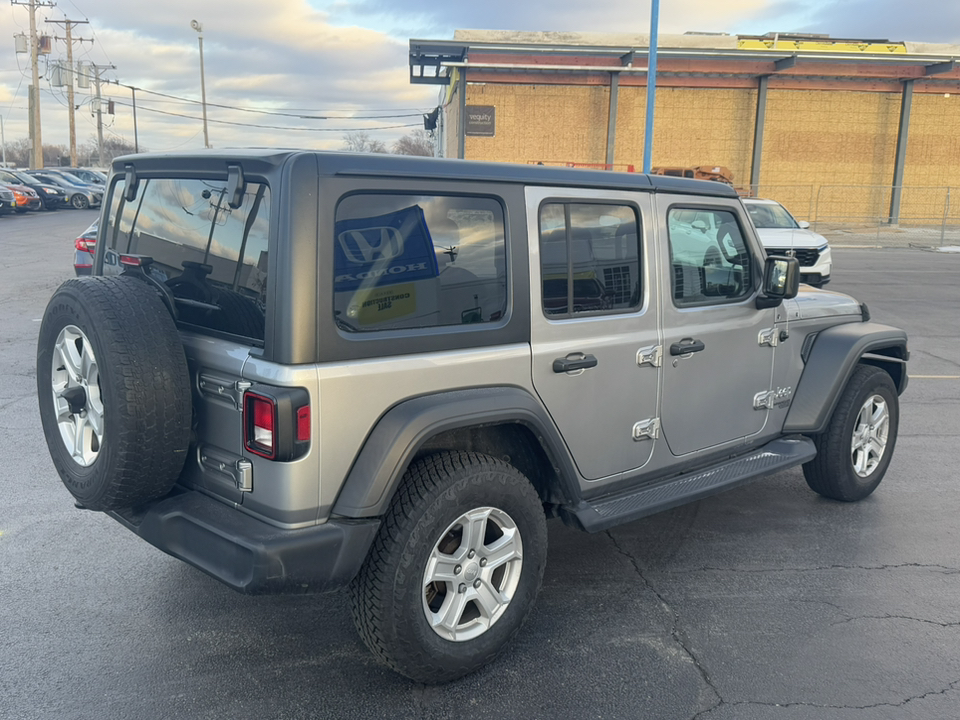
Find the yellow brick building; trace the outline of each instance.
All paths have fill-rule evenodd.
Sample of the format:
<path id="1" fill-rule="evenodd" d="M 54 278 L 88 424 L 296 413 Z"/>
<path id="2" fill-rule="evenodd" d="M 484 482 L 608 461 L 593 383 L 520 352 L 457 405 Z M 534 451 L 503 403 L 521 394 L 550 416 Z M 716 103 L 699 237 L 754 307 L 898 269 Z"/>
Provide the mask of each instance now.
<path id="1" fill-rule="evenodd" d="M 960 46 L 829 39 L 825 36 L 780 36 L 689 35 L 660 37 L 652 159 L 653 166 L 726 166 L 744 191 L 776 196 L 802 217 L 876 218 L 877 214 L 917 218 L 942 214 L 943 202 L 913 188 L 960 188 L 960 64 Z M 501 162 L 596 165 L 616 170 L 642 170 L 645 125 L 647 37 L 566 33 L 514 33 L 490 31 L 457 31 L 453 41 L 410 41 L 411 81 L 443 84 L 439 125 L 442 155 Z M 470 108 L 494 109 L 493 125 L 472 133 Z M 951 213 L 960 219 L 960 190 Z"/>

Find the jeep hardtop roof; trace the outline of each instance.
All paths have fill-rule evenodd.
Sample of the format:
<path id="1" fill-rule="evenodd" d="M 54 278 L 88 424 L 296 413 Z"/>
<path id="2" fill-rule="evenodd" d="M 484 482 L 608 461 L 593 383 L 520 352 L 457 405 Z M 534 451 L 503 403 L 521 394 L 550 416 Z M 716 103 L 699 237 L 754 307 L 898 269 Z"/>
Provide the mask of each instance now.
<path id="1" fill-rule="evenodd" d="M 734 189 L 722 183 L 676 177 L 549 166 L 467 161 L 399 155 L 252 148 L 204 151 L 190 154 L 174 153 L 149 153 L 123 156 L 115 159 L 112 168 L 114 173 L 122 174 L 129 163 L 138 171 L 146 173 L 188 169 L 190 174 L 203 173 L 224 174 L 226 164 L 240 163 L 246 172 L 269 174 L 294 156 L 314 155 L 322 175 L 397 177 L 432 179 L 491 181 L 537 185 L 567 186 L 727 197 L 739 197 Z"/>

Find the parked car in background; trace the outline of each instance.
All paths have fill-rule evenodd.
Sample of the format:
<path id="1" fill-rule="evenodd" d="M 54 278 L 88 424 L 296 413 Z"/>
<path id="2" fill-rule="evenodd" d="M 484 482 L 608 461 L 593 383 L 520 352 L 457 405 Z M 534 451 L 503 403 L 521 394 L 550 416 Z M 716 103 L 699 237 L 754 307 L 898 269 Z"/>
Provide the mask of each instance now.
<path id="1" fill-rule="evenodd" d="M 45 171 L 57 172 L 65 176 L 69 179 L 74 178 L 79 180 L 84 183 L 97 186 L 105 186 L 107 179 L 106 175 L 98 171 L 86 168 L 62 167 L 44 168 Z"/>
<path id="2" fill-rule="evenodd" d="M 24 213 L 30 210 L 39 210 L 41 207 L 41 202 L 39 197 L 35 191 L 28 187 L 20 184 L 10 184 L 4 183 L 4 186 L 13 192 L 16 206 L 15 209 L 17 213 Z"/>
<path id="3" fill-rule="evenodd" d="M 84 209 L 100 206 L 103 192 L 102 188 L 82 183 L 79 179 L 71 180 L 59 173 L 42 170 L 37 170 L 29 173 L 34 177 L 43 182 L 58 186 L 66 192 L 70 206 L 79 209 Z"/>
<path id="4" fill-rule="evenodd" d="M 3 215 L 11 213 L 16 209 L 16 201 L 13 191 L 0 184 L 0 215 Z"/>
<path id="5" fill-rule="evenodd" d="M 99 222 L 99 217 L 79 236 L 75 239 L 75 272 L 76 276 L 90 275 L 93 263 L 95 249 Z"/>
<path id="6" fill-rule="evenodd" d="M 825 238 L 809 229 L 809 223 L 805 221 L 798 221 L 779 203 L 773 200 L 756 198 L 744 198 L 744 203 L 764 247 L 769 255 L 785 255 L 792 250 L 799 261 L 802 282 L 818 287 L 822 286 L 830 281 L 832 258 L 828 242 Z"/>
<path id="7" fill-rule="evenodd" d="M 0 168 L 0 183 L 26 186 L 35 192 L 39 198 L 42 209 L 49 210 L 54 210 L 68 203 L 66 192 L 58 186 L 42 182 L 25 172 Z"/>

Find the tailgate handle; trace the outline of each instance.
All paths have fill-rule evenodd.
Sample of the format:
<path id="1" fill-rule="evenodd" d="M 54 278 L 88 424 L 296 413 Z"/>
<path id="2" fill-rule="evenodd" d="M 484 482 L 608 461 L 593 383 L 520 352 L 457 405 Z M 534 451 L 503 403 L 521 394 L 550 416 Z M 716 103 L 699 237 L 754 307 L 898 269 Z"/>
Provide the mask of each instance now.
<path id="1" fill-rule="evenodd" d="M 562 358 L 558 358 L 553 361 L 553 371 L 556 373 L 563 373 L 595 367 L 598 365 L 597 357 L 589 354 L 575 353 Z"/>

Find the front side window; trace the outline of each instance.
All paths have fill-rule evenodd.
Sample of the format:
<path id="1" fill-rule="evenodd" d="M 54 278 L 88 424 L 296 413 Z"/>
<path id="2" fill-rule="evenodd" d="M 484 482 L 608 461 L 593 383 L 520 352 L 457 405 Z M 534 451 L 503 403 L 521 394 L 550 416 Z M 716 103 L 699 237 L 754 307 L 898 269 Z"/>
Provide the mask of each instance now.
<path id="1" fill-rule="evenodd" d="M 668 211 L 668 232 L 672 265 L 673 299 L 677 307 L 738 301 L 748 296 L 752 290 L 752 266 L 751 255 L 734 212 L 724 210 L 673 207 Z"/>
<path id="2" fill-rule="evenodd" d="M 264 184 L 247 182 L 240 208 L 231 208 L 228 201 L 226 180 L 209 180 L 166 178 L 150 178 L 140 180 L 136 199 L 129 201 L 123 198 L 124 180 L 116 182 L 111 196 L 106 225 L 101 236 L 105 239 L 104 274 L 120 273 L 119 254 L 132 254 L 151 257 L 153 261 L 149 267 L 150 275 L 170 288 L 177 301 L 178 319 L 199 329 L 214 330 L 259 341 L 264 337 L 270 204 L 270 189 Z"/>
<path id="3" fill-rule="evenodd" d="M 493 198 L 466 196 L 361 193 L 344 197 L 337 206 L 334 233 L 333 262 L 335 319 L 340 330 L 351 332 L 455 326 L 494 322 L 504 317 L 507 305 L 504 217 L 501 203 Z"/>
<path id="4" fill-rule="evenodd" d="M 542 205 L 540 211 L 540 245 L 543 313 L 554 320 L 577 315 L 628 311 L 639 308 L 641 300 L 640 256 L 639 252 L 640 230 L 637 214 L 631 206 L 609 204 L 566 202 L 549 202 Z"/>

